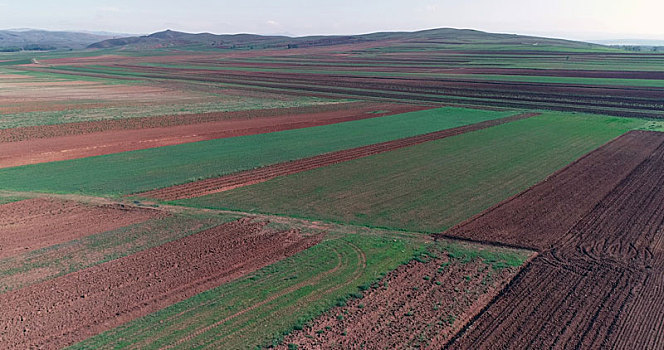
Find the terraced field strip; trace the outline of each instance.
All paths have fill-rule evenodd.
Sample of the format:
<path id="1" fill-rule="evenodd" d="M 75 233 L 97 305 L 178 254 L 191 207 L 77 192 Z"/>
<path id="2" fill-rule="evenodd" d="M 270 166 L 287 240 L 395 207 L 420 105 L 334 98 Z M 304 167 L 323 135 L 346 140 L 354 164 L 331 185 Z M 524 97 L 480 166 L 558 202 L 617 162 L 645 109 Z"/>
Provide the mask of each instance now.
<path id="1" fill-rule="evenodd" d="M 321 236 L 304 236 L 294 230 L 278 232 L 264 227 L 266 223 L 253 223 L 248 220 L 240 220 L 213 228 L 166 244 L 48 281 L 0 295 L 0 305 L 4 311 L 0 317 L 0 345 L 4 348 L 25 348 L 36 347 L 61 348 L 188 298 L 192 296 L 218 286 L 306 249 L 320 241 Z"/>
<path id="2" fill-rule="evenodd" d="M 378 227 L 398 228 L 412 231 L 439 232 L 467 219 L 528 188 L 587 153 L 633 128 L 643 125 L 643 121 L 620 118 L 547 112 L 541 115 L 391 151 L 276 178 L 260 183 L 210 195 L 176 201 L 179 205 L 269 213 Z"/>
<path id="3" fill-rule="evenodd" d="M 492 120 L 474 124 L 412 137 L 330 153 L 285 163 L 281 163 L 218 178 L 214 178 L 152 191 L 139 194 L 136 196 L 152 198 L 169 201 L 197 197 L 226 191 L 241 187 L 264 182 L 277 177 L 298 173 L 329 165 L 391 151 L 397 149 L 461 134 L 539 115 L 539 113 L 525 113 L 505 118 Z"/>
<path id="4" fill-rule="evenodd" d="M 513 115 L 514 111 L 491 111 L 448 107 L 440 108 L 301 129 L 296 129 L 277 132 L 211 140 L 86 158 L 0 169 L 0 188 L 5 190 L 110 195 L 127 195 L 204 179 L 341 150 L 419 135 Z"/>
<path id="5" fill-rule="evenodd" d="M 0 143 L 0 168 L 80 158 L 201 141 L 273 132 L 317 126 L 404 113 L 427 109 L 427 107 L 411 105 L 383 104 L 358 104 L 349 106 L 348 110 L 341 109 L 330 112 L 303 114 L 292 116 L 286 115 L 262 118 L 251 118 L 166 127 L 143 129 L 108 131 L 12 142 Z M 66 129 L 71 128 L 67 124 Z"/>
<path id="6" fill-rule="evenodd" d="M 605 193 L 605 186 L 614 184 L 606 195 L 593 195 L 594 202 L 583 214 L 565 222 L 567 229 L 555 227 L 549 234 L 553 236 L 541 245 L 551 247 L 539 256 L 456 338 L 447 346 L 452 349 L 522 347 L 545 348 L 594 348 L 633 349 L 637 343 L 640 348 L 660 348 L 664 343 L 664 304 L 661 291 L 662 286 L 657 284 L 664 275 L 664 239 L 661 234 L 664 227 L 664 134 L 625 134 L 626 153 L 611 160 L 602 157 L 603 151 L 592 154 L 586 159 L 596 161 L 599 168 L 608 162 L 621 174 L 630 169 L 620 182 L 607 173 L 606 185 L 594 186 L 583 178 L 576 178 L 577 184 L 562 172 L 548 180 L 553 188 L 588 186 Z M 569 207 L 577 198 L 560 196 L 556 201 L 545 197 L 530 214 L 504 219 L 517 221 L 518 235 L 530 240 L 531 227 L 543 227 L 548 220 L 570 212 L 559 212 Z M 652 153 L 633 161 L 635 146 L 628 147 L 636 141 Z M 512 207 L 517 212 L 533 204 L 522 200 L 518 196 L 513 200 L 524 207 Z M 586 166 L 581 161 L 565 170 L 570 174 Z M 480 216 L 477 223 L 470 222 L 464 226 L 480 227 L 485 217 Z M 604 149 L 614 148 L 614 153 L 620 153 L 619 141 Z M 500 210 L 493 210 L 486 215 L 496 216 Z M 533 196 L 526 191 L 523 197 Z M 501 229 L 493 226 L 488 231 Z"/>
<path id="7" fill-rule="evenodd" d="M 164 214 L 150 209 L 124 208 L 120 206 L 101 206 L 83 205 L 76 202 L 36 198 L 38 199 L 28 199 L 0 205 L 0 260 L 39 249 L 130 225 L 165 216 Z"/>
<path id="8" fill-rule="evenodd" d="M 337 303 L 346 301 L 349 294 L 358 293 L 358 287 L 373 282 L 380 276 L 412 258 L 416 251 L 422 248 L 423 242 L 389 235 L 345 235 L 326 238 L 322 243 L 240 279 L 200 294 L 150 315 L 136 320 L 75 345 L 71 349 L 112 349 L 119 346 L 146 349 L 205 347 L 220 348 L 251 348 L 275 344 L 293 328 L 300 328 L 306 322 L 316 317 Z"/>

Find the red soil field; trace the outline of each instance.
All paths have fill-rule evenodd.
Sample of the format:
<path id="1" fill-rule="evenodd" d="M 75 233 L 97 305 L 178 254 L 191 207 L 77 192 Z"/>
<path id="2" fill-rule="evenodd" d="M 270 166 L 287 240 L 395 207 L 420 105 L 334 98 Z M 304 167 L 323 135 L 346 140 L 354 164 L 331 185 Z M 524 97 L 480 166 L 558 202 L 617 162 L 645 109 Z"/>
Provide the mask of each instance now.
<path id="1" fill-rule="evenodd" d="M 486 128 L 513 121 L 533 117 L 539 113 L 525 113 L 509 117 L 486 121 L 474 124 L 396 140 L 334 152 L 289 162 L 276 164 L 225 176 L 198 181 L 142 193 L 137 196 L 165 200 L 175 200 L 198 197 L 214 193 L 222 192 L 237 188 L 267 181 L 276 177 L 288 175 L 359 158 L 385 152 L 426 142 Z"/>
<path id="2" fill-rule="evenodd" d="M 281 115 L 272 117 L 226 120 L 194 124 L 131 130 L 116 130 L 85 134 L 0 143 L 0 168 L 102 155 L 135 150 L 214 139 L 280 131 L 298 128 L 302 128 L 402 113 L 425 109 L 428 107 L 409 105 L 383 104 L 357 104 L 348 109 L 344 109 L 308 114 Z M 70 125 L 59 125 L 55 127 L 47 127 L 41 129 L 62 130 L 71 129 Z M 375 111 L 387 111 L 382 113 L 371 113 Z"/>
<path id="3" fill-rule="evenodd" d="M 5 349 L 12 348 L 61 348 L 120 325 L 133 319 L 146 315 L 282 259 L 314 245 L 320 241 L 321 236 L 304 236 L 295 230 L 277 232 L 266 227 L 266 222 L 254 223 L 248 218 L 216 227 L 163 245 L 35 285 L 0 295 L 0 347 Z"/>
<path id="4" fill-rule="evenodd" d="M 76 202 L 51 199 L 36 198 L 0 205 L 0 259 L 65 242 L 91 235 L 146 221 L 153 218 L 165 215 L 155 210 L 123 207 L 116 205 L 106 205 L 102 206 L 84 205 Z"/>
<path id="5" fill-rule="evenodd" d="M 504 269 L 497 271 L 485 264 L 478 262 L 463 263 L 445 258 L 440 258 L 424 263 L 414 261 L 398 268 L 365 293 L 363 299 L 352 299 L 347 306 L 334 308 L 301 331 L 297 331 L 286 337 L 281 348 L 286 349 L 289 343 L 297 344 L 302 349 L 360 348 L 375 349 L 437 348 L 452 336 L 501 290 L 516 273 L 518 269 Z M 447 265 L 439 270 L 442 264 Z"/>
<path id="6" fill-rule="evenodd" d="M 664 149 L 661 134 L 640 132 L 629 134 L 617 140 L 638 135 L 644 149 L 651 149 L 653 144 L 659 143 L 657 149 L 634 166 L 629 161 L 626 167 L 633 169 L 604 196 L 600 197 L 584 214 L 562 232 L 555 227 L 549 234 L 553 237 L 545 240 L 552 245 L 522 271 L 496 299 L 448 345 L 454 349 L 481 348 L 599 348 L 632 349 L 637 348 L 658 349 L 664 346 L 664 264 Z M 527 221 L 511 227 L 519 230 L 513 234 L 530 240 L 531 228 L 543 227 L 542 219 L 531 212 L 531 216 L 505 218 L 501 220 Z M 564 201 L 574 202 L 573 198 L 559 198 L 558 202 L 520 203 L 525 206 L 513 208 L 527 210 L 527 204 L 541 207 L 533 213 L 546 213 L 566 208 Z M 546 180 L 559 188 L 589 186 L 582 178 L 569 182 L 558 182 L 562 175 Z M 625 167 L 624 162 L 609 162 L 617 172 Z M 591 155 L 600 167 L 607 159 Z M 477 223 L 467 223 L 479 228 L 486 218 L 480 216 Z M 579 162 L 565 170 L 570 172 L 583 163 Z M 497 221 L 498 211 L 488 212 Z"/>

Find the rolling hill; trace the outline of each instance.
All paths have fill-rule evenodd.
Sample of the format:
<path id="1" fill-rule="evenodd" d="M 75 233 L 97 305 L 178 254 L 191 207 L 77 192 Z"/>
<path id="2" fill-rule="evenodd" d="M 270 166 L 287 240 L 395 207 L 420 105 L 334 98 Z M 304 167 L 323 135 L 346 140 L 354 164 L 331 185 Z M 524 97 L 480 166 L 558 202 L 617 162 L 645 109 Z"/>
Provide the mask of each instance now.
<path id="1" fill-rule="evenodd" d="M 168 30 L 144 36 L 138 36 L 110 39 L 91 44 L 87 48 L 119 48 L 148 49 L 168 47 L 207 47 L 223 49 L 254 49 L 277 48 L 297 48 L 386 41 L 393 41 L 417 44 L 423 43 L 456 45 L 463 44 L 490 44 L 536 46 L 542 45 L 569 48 L 601 48 L 601 45 L 574 41 L 508 34 L 499 34 L 467 29 L 441 28 L 412 32 L 382 32 L 356 35 L 310 36 L 299 37 L 277 36 L 268 36 L 249 34 L 220 35 L 208 33 L 200 33 L 194 34 Z"/>

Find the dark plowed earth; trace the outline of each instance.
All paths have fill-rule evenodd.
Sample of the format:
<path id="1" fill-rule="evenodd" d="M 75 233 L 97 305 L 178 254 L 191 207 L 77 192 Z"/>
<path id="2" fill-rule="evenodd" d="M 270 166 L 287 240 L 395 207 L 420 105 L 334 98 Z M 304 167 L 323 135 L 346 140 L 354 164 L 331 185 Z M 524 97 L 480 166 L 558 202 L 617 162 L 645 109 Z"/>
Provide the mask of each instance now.
<path id="1" fill-rule="evenodd" d="M 638 135 L 645 149 L 650 149 L 659 142 L 659 146 L 636 166 L 629 161 L 627 167 L 633 170 L 561 234 L 560 228 L 573 220 L 567 220 L 554 227 L 542 246 L 552 246 L 539 256 L 472 322 L 447 347 L 455 349 L 480 348 L 569 348 L 660 349 L 664 344 L 664 234 L 664 146 L 661 134 L 643 133 L 624 135 L 619 141 Z M 521 202 L 518 196 L 513 200 L 523 206 L 513 208 L 516 213 L 535 205 L 539 208 L 528 215 L 517 215 L 502 220 L 520 222 L 516 225 L 510 225 L 514 236 L 531 240 L 531 227 L 538 234 L 538 229 L 553 217 L 549 212 L 569 208 L 564 202 L 575 202 L 575 197 L 558 198 L 556 202 Z M 559 175 L 548 180 L 550 186 L 561 188 L 598 187 L 582 177 L 573 182 L 556 182 L 566 177 Z M 595 158 L 598 168 L 608 160 L 594 154 L 585 159 Z M 480 216 L 477 221 L 466 224 L 478 228 L 488 219 Z M 626 166 L 625 159 L 622 163 L 609 162 L 617 172 Z M 583 163 L 578 162 L 564 171 L 572 172 Z M 501 230 L 494 225 L 482 232 L 488 235 L 491 230 Z M 497 211 L 487 213 L 497 219 Z M 558 213 L 561 218 L 572 213 Z"/>
<path id="2" fill-rule="evenodd" d="M 538 115 L 538 113 L 525 113 L 505 118 L 486 121 L 474 124 L 396 140 L 334 152 L 294 161 L 276 164 L 225 176 L 179 185 L 138 194 L 138 196 L 165 200 L 174 200 L 192 198 L 225 191 L 266 181 L 281 176 L 288 175 L 376 154 L 385 152 L 426 142 L 486 128 L 517 120 L 528 118 Z"/>
<path id="3" fill-rule="evenodd" d="M 266 223 L 255 223 L 246 219 L 230 223 L 151 249 L 33 286 L 0 295 L 0 348 L 7 349 L 47 348 L 52 349 L 64 347 L 158 310 L 287 257 L 316 244 L 321 238 L 317 236 L 306 237 L 295 231 L 278 232 L 265 228 Z"/>

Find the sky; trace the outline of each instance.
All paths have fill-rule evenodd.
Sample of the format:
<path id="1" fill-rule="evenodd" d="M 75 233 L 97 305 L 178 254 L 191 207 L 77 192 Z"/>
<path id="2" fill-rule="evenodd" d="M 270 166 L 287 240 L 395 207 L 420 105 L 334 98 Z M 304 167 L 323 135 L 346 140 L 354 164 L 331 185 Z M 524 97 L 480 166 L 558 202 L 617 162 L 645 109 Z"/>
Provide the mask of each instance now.
<path id="1" fill-rule="evenodd" d="M 524 34 L 582 40 L 619 39 L 651 39 L 664 40 L 664 0 L 407 0 L 233 0 L 187 0 L 183 1 L 159 0 L 0 0 L 0 29 L 21 28 L 32 28 L 52 30 L 80 30 L 143 34 L 169 29 L 190 32 L 280 34 L 295 36 L 319 34 L 356 34 L 383 31 L 408 31 L 443 27 L 468 28 L 492 32 Z"/>

